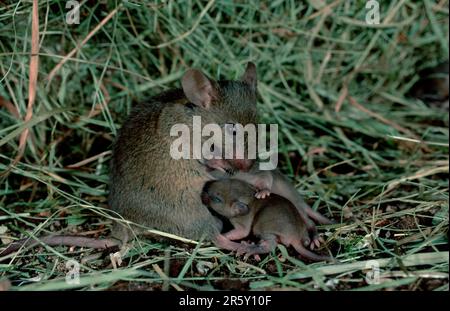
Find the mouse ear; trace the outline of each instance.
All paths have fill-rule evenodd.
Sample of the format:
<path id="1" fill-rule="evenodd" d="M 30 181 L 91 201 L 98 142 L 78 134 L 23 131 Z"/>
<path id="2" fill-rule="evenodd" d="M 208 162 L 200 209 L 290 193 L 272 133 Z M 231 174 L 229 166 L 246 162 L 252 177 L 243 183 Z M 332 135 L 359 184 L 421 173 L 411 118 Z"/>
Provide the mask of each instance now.
<path id="1" fill-rule="evenodd" d="M 248 84 L 254 89 L 256 90 L 257 86 L 257 79 L 256 66 L 253 62 L 249 62 L 247 65 L 246 69 L 241 79 L 242 81 L 247 83 Z"/>
<path id="2" fill-rule="evenodd" d="M 208 108 L 210 107 L 213 100 L 217 98 L 217 91 L 214 86 L 212 81 L 205 75 L 200 71 L 196 69 L 189 69 L 182 78 L 181 82 L 184 93 L 188 100 L 194 104 L 201 107 Z"/>

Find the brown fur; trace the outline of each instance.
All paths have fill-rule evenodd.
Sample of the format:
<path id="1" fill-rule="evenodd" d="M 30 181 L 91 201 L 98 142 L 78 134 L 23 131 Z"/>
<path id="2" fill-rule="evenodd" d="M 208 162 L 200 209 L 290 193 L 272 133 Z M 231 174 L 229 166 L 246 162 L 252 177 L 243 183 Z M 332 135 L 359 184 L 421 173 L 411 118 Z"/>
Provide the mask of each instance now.
<path id="1" fill-rule="evenodd" d="M 243 181 L 251 185 L 257 189 L 255 196 L 257 198 L 263 199 L 267 197 L 272 193 L 280 196 L 288 200 L 296 207 L 298 214 L 302 219 L 311 239 L 311 248 L 313 248 L 320 245 L 316 227 L 312 219 L 321 224 L 332 224 L 333 222 L 313 209 L 304 201 L 302 197 L 295 188 L 283 174 L 277 169 L 270 171 L 260 171 L 255 164 L 249 172 L 237 172 L 232 175 L 217 170 L 212 173 L 216 179 L 232 178 Z M 214 167 L 220 169 L 221 163 L 215 163 L 209 160 L 208 165 L 212 163 Z"/>
<path id="2" fill-rule="evenodd" d="M 330 260 L 329 257 L 317 255 L 303 247 L 311 243 L 305 223 L 294 205 L 284 198 L 278 195 L 274 194 L 264 199 L 256 199 L 254 196 L 256 189 L 250 185 L 242 181 L 233 179 L 226 179 L 213 182 L 207 184 L 202 195 L 204 203 L 216 212 L 230 219 L 234 229 L 224 234 L 225 237 L 231 240 L 237 240 L 247 237 L 251 232 L 262 240 L 256 245 L 243 244 L 237 252 L 246 254 L 246 256 L 267 253 L 273 250 L 278 242 L 288 246 L 292 245 L 297 251 L 302 256 L 315 261 Z M 237 202 L 245 203 L 248 207 L 247 212 L 243 209 L 237 210 L 233 208 Z"/>
<path id="3" fill-rule="evenodd" d="M 205 78 L 195 70 L 183 77 L 184 88 L 190 88 L 186 96 L 186 90 L 174 90 L 157 96 L 148 102 L 137 105 L 133 110 L 121 129 L 113 150 L 109 204 L 112 209 L 122 215 L 126 219 L 153 228 L 198 240 L 204 235 L 210 239 L 218 235 L 222 226 L 221 222 L 211 214 L 201 201 L 200 197 L 202 188 L 206 182 L 212 179 L 201 163 L 197 159 L 183 160 L 175 160 L 170 157 L 169 150 L 174 137 L 170 137 L 170 128 L 177 123 L 187 124 L 192 131 L 192 116 L 202 116 L 202 124 L 213 123 L 221 125 L 229 122 L 245 124 L 257 122 L 256 107 L 256 80 L 254 64 L 250 64 L 241 81 L 222 81 L 216 82 Z M 210 80 L 212 88 L 206 96 L 201 97 L 195 87 L 202 91 Z M 183 102 L 188 102 L 189 96 L 194 105 L 179 105 Z"/>

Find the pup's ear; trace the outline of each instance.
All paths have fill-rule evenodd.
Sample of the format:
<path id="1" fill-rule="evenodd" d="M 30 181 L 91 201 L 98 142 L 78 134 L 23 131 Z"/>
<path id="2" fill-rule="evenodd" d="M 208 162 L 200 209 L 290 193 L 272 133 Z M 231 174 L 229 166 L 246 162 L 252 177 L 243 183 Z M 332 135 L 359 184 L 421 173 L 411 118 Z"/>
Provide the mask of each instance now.
<path id="1" fill-rule="evenodd" d="M 208 191 L 211 185 L 214 181 L 209 181 L 207 182 L 206 182 L 202 190 L 201 196 L 202 202 L 206 205 L 208 205 L 210 203 L 210 199 L 208 193 Z"/>
<path id="2" fill-rule="evenodd" d="M 256 66 L 253 62 L 249 62 L 247 65 L 246 69 L 242 77 L 241 76 L 241 81 L 245 82 L 251 86 L 255 91 L 257 87 L 257 79 Z"/>
<path id="3" fill-rule="evenodd" d="M 208 205 L 210 204 L 210 200 L 209 196 L 206 192 L 202 192 L 201 195 L 201 199 L 203 204 Z"/>
<path id="4" fill-rule="evenodd" d="M 209 78 L 200 71 L 196 69 L 189 69 L 182 78 L 181 82 L 184 93 L 188 100 L 194 104 L 201 107 L 208 109 L 211 105 L 212 101 L 217 98 L 217 91 L 214 85 L 214 82 L 209 79 Z"/>

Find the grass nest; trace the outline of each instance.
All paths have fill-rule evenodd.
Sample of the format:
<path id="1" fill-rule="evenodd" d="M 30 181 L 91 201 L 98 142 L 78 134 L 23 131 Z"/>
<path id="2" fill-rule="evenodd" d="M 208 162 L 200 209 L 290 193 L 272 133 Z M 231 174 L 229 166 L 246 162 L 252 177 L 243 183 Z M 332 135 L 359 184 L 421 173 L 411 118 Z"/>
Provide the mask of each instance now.
<path id="1" fill-rule="evenodd" d="M 0 237 L 3 244 L 25 237 L 34 237 L 57 232 L 99 237 L 108 235 L 114 216 L 107 206 L 108 178 L 111 147 L 117 132 L 134 103 L 178 85 L 180 78 L 188 67 L 199 67 L 214 78 L 237 79 L 248 61 L 256 62 L 259 79 L 258 108 L 262 122 L 279 124 L 279 166 L 313 207 L 339 221 L 337 225 L 318 227 L 326 241 L 325 246 L 339 260 L 338 264 L 312 263 L 299 260 L 291 250 L 281 246 L 258 262 L 239 258 L 205 243 L 193 244 L 175 240 L 136 239 L 118 266 L 111 254 L 85 248 L 41 245 L 30 249 L 24 248 L 0 262 L 0 282 L 15 290 L 88 289 L 141 290 L 219 289 L 366 290 L 448 290 L 448 85 L 446 98 L 427 100 L 415 96 L 424 72 L 448 59 L 448 1 L 380 1 L 380 24 L 365 23 L 367 12 L 364 1 L 206 1 L 80 1 L 79 23 L 69 24 L 71 8 L 65 8 L 65 2 L 49 1 L 5 1 L 0 4 L 0 214 Z M 75 267 L 77 261 L 80 276 L 79 283 L 67 282 L 66 277 Z"/>

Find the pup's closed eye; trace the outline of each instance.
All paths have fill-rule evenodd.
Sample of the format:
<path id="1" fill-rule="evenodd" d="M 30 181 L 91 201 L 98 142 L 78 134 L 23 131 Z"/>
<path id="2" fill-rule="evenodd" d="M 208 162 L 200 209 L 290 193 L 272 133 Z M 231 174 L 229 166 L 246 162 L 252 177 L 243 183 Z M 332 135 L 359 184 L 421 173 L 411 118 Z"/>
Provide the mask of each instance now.
<path id="1" fill-rule="evenodd" d="M 216 196 L 211 196 L 210 198 L 213 203 L 222 203 L 223 201 L 220 197 Z"/>

